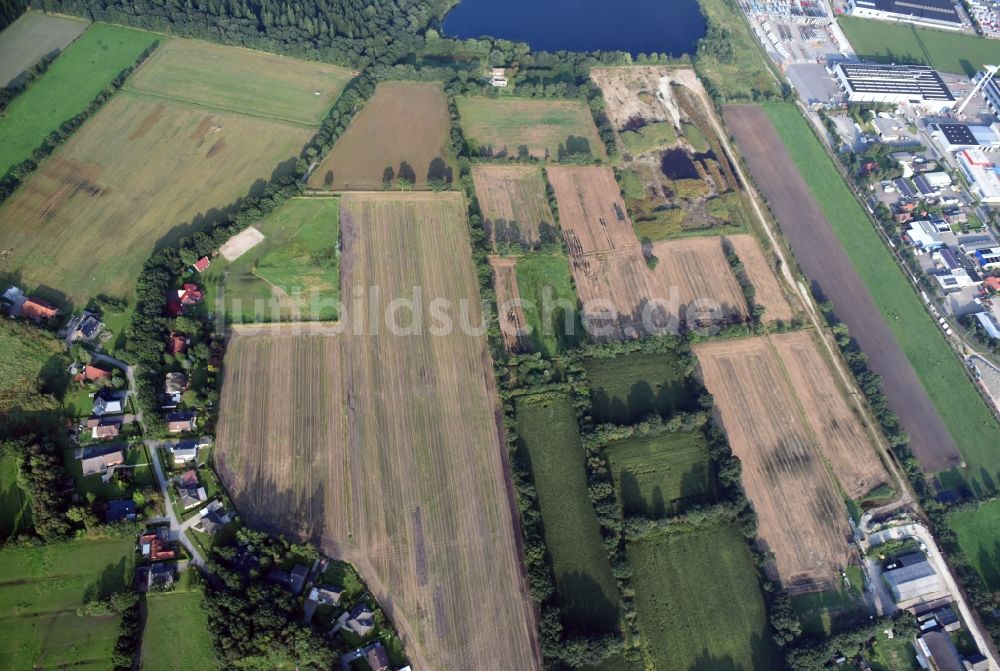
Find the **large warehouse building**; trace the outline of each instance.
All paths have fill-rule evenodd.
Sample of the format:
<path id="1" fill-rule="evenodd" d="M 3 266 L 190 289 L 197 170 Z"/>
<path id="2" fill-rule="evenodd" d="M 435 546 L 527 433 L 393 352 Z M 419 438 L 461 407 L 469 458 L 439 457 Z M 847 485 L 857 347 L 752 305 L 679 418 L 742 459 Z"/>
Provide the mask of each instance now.
<path id="1" fill-rule="evenodd" d="M 838 63 L 834 69 L 834 74 L 842 88 L 846 93 L 850 102 L 869 102 L 895 104 L 908 103 L 921 105 L 935 111 L 954 108 L 957 101 L 937 72 L 928 66 L 918 65 L 887 65 L 867 63 Z"/>
<path id="2" fill-rule="evenodd" d="M 961 30 L 963 26 L 962 18 L 958 13 L 954 3 L 949 0 L 848 0 L 848 15 L 890 21 L 903 22 L 949 30 Z"/>
<path id="3" fill-rule="evenodd" d="M 889 588 L 898 604 L 909 603 L 930 597 L 938 596 L 945 591 L 944 583 L 921 552 L 914 552 L 899 557 L 896 561 L 900 566 L 892 570 L 888 570 L 882 574 L 883 579 Z"/>
<path id="4" fill-rule="evenodd" d="M 1000 82 L 995 74 L 984 86 L 981 90 L 981 94 L 991 111 L 996 115 L 1000 116 Z M 977 84 L 984 78 L 988 76 L 986 70 L 980 70 L 973 79 L 973 84 Z"/>

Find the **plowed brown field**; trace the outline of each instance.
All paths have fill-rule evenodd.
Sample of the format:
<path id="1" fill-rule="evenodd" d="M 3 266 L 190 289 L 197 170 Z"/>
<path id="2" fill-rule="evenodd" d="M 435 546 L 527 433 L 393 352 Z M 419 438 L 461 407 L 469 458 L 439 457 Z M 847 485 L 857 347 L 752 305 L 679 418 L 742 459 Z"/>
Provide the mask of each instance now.
<path id="1" fill-rule="evenodd" d="M 341 205 L 342 293 L 379 286 L 379 293 L 348 305 L 341 336 L 325 336 L 341 345 L 297 341 L 323 336 L 295 336 L 296 344 L 249 346 L 237 337 L 227 358 L 217 454 L 222 473 L 246 516 L 280 528 L 285 520 L 306 517 L 297 527 L 311 531 L 325 549 L 354 563 L 399 630 L 416 669 L 476 668 L 537 669 L 539 665 L 533 612 L 521 572 L 516 514 L 506 480 L 505 450 L 499 434 L 499 409 L 484 335 L 463 332 L 456 307 L 455 329 L 432 331 L 430 321 L 411 335 L 393 335 L 383 317 L 393 298 L 420 300 L 426 315 L 431 300 L 442 297 L 456 305 L 465 300 L 469 324 L 479 324 L 479 300 L 462 197 L 459 193 L 378 193 L 345 195 Z M 310 355 L 317 371 L 301 371 L 299 360 Z M 304 489 L 286 498 L 269 495 L 295 486 Z M 234 426 L 251 415 L 252 431 Z M 304 516 L 295 509 L 305 501 L 312 515 Z M 286 465 L 297 456 L 306 459 L 301 466 Z M 256 357 L 269 355 L 281 360 L 267 363 Z M 291 414 L 303 428 L 296 428 L 285 418 Z M 278 454 L 265 458 L 263 445 Z"/>
<path id="2" fill-rule="evenodd" d="M 514 242 L 527 246 L 535 246 L 542 242 L 550 242 L 557 239 L 557 233 L 553 217 L 548 204 L 544 180 L 538 166 L 507 165 L 473 165 L 472 175 L 485 227 L 492 242 Z"/>
<path id="3" fill-rule="evenodd" d="M 846 509 L 822 460 L 806 416 L 816 408 L 804 407 L 797 397 L 782 360 L 766 336 L 697 344 L 694 348 L 706 386 L 715 398 L 717 411 L 734 453 L 743 463 L 743 485 L 759 519 L 759 539 L 763 547 L 775 554 L 776 576 L 785 588 L 800 591 L 830 588 L 848 559 L 848 538 L 851 532 Z"/>
<path id="4" fill-rule="evenodd" d="M 765 307 L 764 320 L 769 322 L 774 321 L 788 322 L 793 316 L 792 308 L 757 240 L 749 235 L 732 235 L 725 238 L 731 243 L 736 254 L 744 267 L 747 277 L 755 290 L 755 302 Z"/>

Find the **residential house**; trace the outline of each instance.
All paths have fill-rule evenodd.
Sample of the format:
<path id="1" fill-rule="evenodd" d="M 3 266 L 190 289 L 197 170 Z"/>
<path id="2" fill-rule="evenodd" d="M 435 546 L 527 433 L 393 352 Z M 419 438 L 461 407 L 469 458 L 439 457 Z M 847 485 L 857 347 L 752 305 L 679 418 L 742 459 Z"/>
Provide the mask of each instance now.
<path id="1" fill-rule="evenodd" d="M 195 507 L 208 499 L 205 488 L 200 486 L 197 473 L 194 469 L 189 469 L 175 480 L 175 485 L 179 495 L 181 507 L 185 510 Z"/>
<path id="2" fill-rule="evenodd" d="M 1000 292 L 1000 277 L 996 276 L 989 276 L 984 279 L 983 284 L 984 289 L 990 292 Z"/>
<path id="3" fill-rule="evenodd" d="M 211 262 L 210 258 L 208 256 L 204 256 L 196 261 L 192 266 L 192 270 L 200 273 L 205 271 L 209 266 Z"/>
<path id="4" fill-rule="evenodd" d="M 508 86 L 508 80 L 506 76 L 506 72 L 504 67 L 493 67 L 491 70 L 490 82 L 492 86 L 502 88 Z"/>
<path id="5" fill-rule="evenodd" d="M 934 612 L 933 616 L 936 622 L 946 631 L 950 632 L 957 631 L 962 629 L 962 623 L 953 610 L 949 607 L 945 607 Z"/>
<path id="6" fill-rule="evenodd" d="M 268 579 L 282 586 L 294 595 L 298 595 L 301 591 L 308 573 L 308 568 L 303 565 L 296 564 L 290 572 L 277 568 L 273 568 L 268 574 Z"/>
<path id="7" fill-rule="evenodd" d="M 223 526 L 231 521 L 231 515 L 224 508 L 223 504 L 218 501 L 213 501 L 199 512 L 200 519 L 194 524 L 194 528 L 205 533 L 213 534 Z"/>
<path id="8" fill-rule="evenodd" d="M 372 671 L 387 671 L 390 667 L 390 661 L 387 652 L 380 642 L 377 642 L 372 645 L 367 647 L 365 653 L 365 658 Z"/>
<path id="9" fill-rule="evenodd" d="M 173 455 L 174 465 L 181 465 L 197 459 L 198 448 L 194 441 L 181 441 L 170 449 Z"/>
<path id="10" fill-rule="evenodd" d="M 91 364 L 87 364 L 75 374 L 74 379 L 77 383 L 92 382 L 107 381 L 111 379 L 112 375 L 111 371 Z"/>
<path id="11" fill-rule="evenodd" d="M 165 409 L 169 409 L 176 408 L 181 401 L 182 395 L 187 388 L 187 379 L 184 373 L 178 372 L 168 372 L 165 377 L 163 401 L 161 407 Z"/>
<path id="12" fill-rule="evenodd" d="M 67 325 L 65 331 L 67 344 L 70 345 L 75 342 L 91 342 L 97 338 L 103 330 L 104 324 L 91 312 L 85 310 L 78 315 L 71 319 Z"/>
<path id="13" fill-rule="evenodd" d="M 125 520 L 134 520 L 136 516 L 135 505 L 132 499 L 116 499 L 107 502 L 105 513 L 105 522 L 112 523 Z"/>
<path id="14" fill-rule="evenodd" d="M 139 541 L 140 553 L 144 558 L 154 562 L 175 559 L 175 552 L 167 548 L 169 540 L 169 531 L 167 527 L 161 527 L 154 531 L 148 531 L 139 535 Z"/>
<path id="15" fill-rule="evenodd" d="M 59 310 L 48 302 L 36 297 L 28 297 L 21 305 L 20 316 L 38 324 L 45 324 L 58 315 Z"/>
<path id="16" fill-rule="evenodd" d="M 194 431 L 196 427 L 197 413 L 189 411 L 179 411 L 168 413 L 165 418 L 167 425 L 168 431 L 175 433 Z"/>
<path id="17" fill-rule="evenodd" d="M 171 332 L 167 344 L 167 352 L 173 356 L 182 355 L 186 353 L 190 340 L 188 337 L 183 334 Z"/>
<path id="18" fill-rule="evenodd" d="M 80 457 L 83 475 L 87 476 L 99 474 L 103 474 L 111 467 L 123 464 L 125 460 L 124 453 L 122 449 L 123 445 L 112 445 L 114 446 L 85 447 L 80 450 Z"/>
<path id="19" fill-rule="evenodd" d="M 7 313 L 10 317 L 17 317 L 20 313 L 21 304 L 28 298 L 18 286 L 11 286 L 4 291 L 0 298 L 0 305 Z"/>
<path id="20" fill-rule="evenodd" d="M 122 425 L 121 421 L 108 421 L 101 419 L 97 426 L 92 427 L 92 438 L 100 440 L 106 440 L 115 438 L 120 435 L 120 430 Z"/>
<path id="21" fill-rule="evenodd" d="M 339 604 L 342 595 L 344 591 L 343 588 L 334 586 L 329 584 L 322 584 L 318 585 L 314 585 L 310 590 L 304 602 L 304 616 L 303 621 L 307 624 L 311 621 L 316 609 L 321 605 L 328 605 L 335 606 Z"/>
<path id="22" fill-rule="evenodd" d="M 144 591 L 155 589 L 165 590 L 170 588 L 173 584 L 175 576 L 175 571 L 173 563 L 165 563 L 161 562 L 150 565 L 147 572 L 147 580 Z"/>
<path id="23" fill-rule="evenodd" d="M 991 270 L 1000 269 L 1000 246 L 996 246 L 991 248 L 977 249 L 974 254 L 976 261 L 981 268 L 985 270 Z"/>
<path id="24" fill-rule="evenodd" d="M 182 315 L 185 307 L 198 304 L 203 300 L 204 296 L 197 284 L 185 283 L 182 288 L 175 291 L 168 295 L 168 310 L 172 316 L 177 316 Z"/>
<path id="25" fill-rule="evenodd" d="M 98 416 L 120 413 L 124 412 L 127 398 L 127 390 L 113 390 L 105 388 L 95 394 L 94 399 L 92 414 Z"/>
<path id="26" fill-rule="evenodd" d="M 352 632 L 358 636 L 363 638 L 369 634 L 374 630 L 375 626 L 374 616 L 373 612 L 363 600 L 357 604 L 350 610 L 341 615 L 338 619 L 336 623 L 337 628 L 344 629 Z"/>

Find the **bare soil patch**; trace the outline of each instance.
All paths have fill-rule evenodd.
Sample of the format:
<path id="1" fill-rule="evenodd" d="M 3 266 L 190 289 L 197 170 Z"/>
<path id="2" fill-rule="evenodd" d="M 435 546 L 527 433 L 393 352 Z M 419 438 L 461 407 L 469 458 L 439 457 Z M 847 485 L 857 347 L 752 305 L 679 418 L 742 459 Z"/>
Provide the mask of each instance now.
<path id="1" fill-rule="evenodd" d="M 512 165 L 474 165 L 471 170 L 478 200 L 487 234 L 495 246 L 499 243 L 514 243 L 526 247 L 536 247 L 542 243 L 554 242 L 557 238 L 557 229 L 547 200 L 544 180 L 540 168 L 534 166 Z"/>
<path id="2" fill-rule="evenodd" d="M 234 261 L 245 253 L 264 240 L 264 236 L 257 228 L 250 226 L 227 240 L 224 244 L 220 246 L 219 253 L 228 261 Z"/>
<path id="3" fill-rule="evenodd" d="M 725 237 L 743 266 L 747 277 L 755 289 L 755 302 L 765 308 L 764 320 L 769 322 L 778 321 L 787 322 L 794 316 L 791 305 L 757 239 L 749 235 L 742 234 Z"/>
<path id="4" fill-rule="evenodd" d="M 449 148 L 450 121 L 443 89 L 440 83 L 390 81 L 379 84 L 374 94 L 355 117 L 328 155 L 312 174 L 309 188 L 336 191 L 382 189 L 387 177 L 390 182 L 404 178 L 417 188 L 427 188 L 428 178 L 435 178 L 450 182 L 457 178 Z"/>
<path id="5" fill-rule="evenodd" d="M 261 460 L 246 452 L 235 425 L 248 419 L 234 412 L 240 392 L 227 371 L 220 425 L 217 453 L 228 484 L 254 483 L 280 491 L 288 483 L 298 490 L 286 499 L 269 499 L 248 487 L 234 492 L 247 514 L 289 531 L 284 519 L 298 520 L 297 502 L 310 502 L 310 517 L 297 526 L 312 532 L 324 549 L 353 562 L 399 629 L 416 668 L 435 669 L 491 667 L 517 669 L 539 669 L 533 610 L 521 571 L 516 512 L 506 480 L 506 450 L 500 436 L 500 413 L 484 336 L 456 328 L 436 335 L 426 326 L 412 335 L 393 335 L 382 320 L 389 302 L 402 296 L 420 301 L 426 315 L 434 297 L 469 306 L 471 324 L 479 323 L 479 299 L 462 196 L 457 193 L 378 193 L 346 195 L 341 202 L 342 286 L 346 296 L 355 287 L 381 287 L 373 301 L 350 302 L 339 334 L 324 337 L 335 344 L 297 344 L 288 348 L 315 348 L 308 358 L 317 371 L 303 380 L 285 372 L 290 363 L 267 364 L 253 380 L 255 397 L 270 399 L 249 420 L 261 436 L 278 435 L 272 424 L 286 433 L 269 446 L 278 455 Z M 227 367 L 253 369 L 261 354 L 240 343 L 227 355 Z M 298 453 L 317 459 L 315 473 L 298 483 L 288 462 Z M 276 328 L 281 333 L 337 327 L 296 324 Z M 228 362 L 242 352 L 249 361 Z M 422 286 L 422 297 L 413 295 L 413 286 Z M 310 394 L 324 397 L 322 401 L 303 398 Z M 338 406 L 327 414 L 326 402 Z"/>
<path id="6" fill-rule="evenodd" d="M 724 108 L 725 120 L 748 163 L 754 179 L 766 198 L 803 271 L 817 291 L 834 304 L 837 316 L 846 323 L 861 349 L 868 357 L 872 369 L 882 377 L 886 399 L 910 437 L 910 446 L 925 472 L 934 473 L 957 467 L 963 462 L 953 437 L 941 420 L 908 359 L 899 346 L 874 302 L 871 295 L 833 231 L 765 112 L 759 106 L 741 105 Z"/>
<path id="7" fill-rule="evenodd" d="M 766 336 L 696 344 L 694 348 L 706 386 L 715 398 L 718 417 L 727 434 L 733 452 L 742 462 L 744 488 L 758 516 L 760 544 L 775 555 L 776 576 L 787 590 L 802 591 L 825 589 L 833 585 L 848 559 L 849 517 L 818 450 L 806 416 L 815 409 L 803 407 L 778 354 Z"/>

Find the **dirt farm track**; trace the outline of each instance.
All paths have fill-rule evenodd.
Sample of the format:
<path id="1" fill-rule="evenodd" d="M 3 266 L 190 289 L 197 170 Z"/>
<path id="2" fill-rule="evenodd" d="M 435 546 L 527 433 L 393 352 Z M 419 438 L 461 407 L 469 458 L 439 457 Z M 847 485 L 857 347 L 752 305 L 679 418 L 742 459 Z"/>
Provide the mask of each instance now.
<path id="1" fill-rule="evenodd" d="M 238 507 L 255 523 L 317 541 L 325 551 L 353 563 L 397 627 L 416 669 L 538 669 L 536 625 L 521 570 L 516 514 L 505 474 L 506 451 L 500 437 L 500 414 L 485 337 L 456 328 L 441 334 L 428 327 L 412 334 L 392 333 L 381 319 L 391 300 L 406 297 L 427 304 L 438 297 L 471 306 L 468 324 L 479 324 L 479 299 L 461 193 L 388 193 L 345 195 L 341 203 L 342 285 L 345 297 L 355 288 L 379 287 L 379 296 L 348 305 L 342 332 L 301 335 L 288 328 L 262 329 L 254 335 L 232 334 L 225 364 L 216 452 L 217 464 Z"/>
<path id="2" fill-rule="evenodd" d="M 900 348 L 875 304 L 870 293 L 834 233 L 765 112 L 757 105 L 726 106 L 724 113 L 725 120 L 750 168 L 753 178 L 765 196 L 804 273 L 824 297 L 833 303 L 837 316 L 846 323 L 861 349 L 868 357 L 872 369 L 882 377 L 884 391 L 889 404 L 910 436 L 910 446 L 925 472 L 938 472 L 959 465 L 961 457 L 956 445 L 919 380 L 910 362 Z"/>

